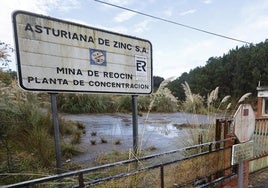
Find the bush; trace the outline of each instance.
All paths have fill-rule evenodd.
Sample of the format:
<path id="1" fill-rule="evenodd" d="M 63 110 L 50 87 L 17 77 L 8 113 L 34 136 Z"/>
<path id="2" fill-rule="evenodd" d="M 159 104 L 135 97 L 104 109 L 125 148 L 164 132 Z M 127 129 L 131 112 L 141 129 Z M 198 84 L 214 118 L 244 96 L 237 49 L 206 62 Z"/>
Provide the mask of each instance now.
<path id="1" fill-rule="evenodd" d="M 151 102 L 151 97 L 149 96 L 139 96 L 138 99 L 138 111 L 146 112 L 149 110 L 150 100 Z"/>
<path id="2" fill-rule="evenodd" d="M 118 101 L 118 111 L 120 112 L 127 113 L 132 111 L 132 100 L 131 96 L 122 96 Z"/>
<path id="3" fill-rule="evenodd" d="M 47 110 L 40 107 L 40 101 L 37 94 L 22 92 L 14 82 L 8 86 L 0 82 L 0 157 L 1 163 L 0 168 L 0 172 L 17 173 L 22 173 L 25 171 L 29 172 L 33 171 L 34 172 L 49 173 L 50 170 L 54 172 L 55 166 L 55 155 L 53 125 L 51 118 L 51 114 L 48 113 Z M 76 142 L 79 142 L 80 137 L 77 132 L 82 133 L 82 126 L 70 121 L 67 122 L 59 118 L 60 130 L 61 134 L 72 134 L 72 132 L 76 132 L 75 136 Z M 0 178 L 0 182 L 4 184 L 15 183 L 15 181 L 23 181 L 33 177 L 22 176 L 18 176 L 12 176 L 12 178 L 1 176 Z M 48 101 L 48 97 L 44 100 Z"/>
<path id="4" fill-rule="evenodd" d="M 72 157 L 73 156 L 80 154 L 82 152 L 73 145 L 68 144 L 64 143 L 65 144 L 61 144 L 62 155 L 65 156 L 66 159 L 68 159 Z"/>
<path id="5" fill-rule="evenodd" d="M 106 95 L 96 95 L 90 94 L 92 95 L 84 94 L 59 94 L 57 97 L 57 104 L 59 111 L 67 113 L 96 113 L 111 112 L 115 112 L 116 108 L 115 104 L 110 96 Z"/>

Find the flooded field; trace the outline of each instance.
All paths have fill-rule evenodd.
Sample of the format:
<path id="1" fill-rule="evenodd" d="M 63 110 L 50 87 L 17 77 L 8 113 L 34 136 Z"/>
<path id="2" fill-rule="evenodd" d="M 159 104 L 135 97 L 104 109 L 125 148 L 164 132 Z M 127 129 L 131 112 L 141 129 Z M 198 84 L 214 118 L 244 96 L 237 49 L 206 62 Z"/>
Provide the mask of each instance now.
<path id="1" fill-rule="evenodd" d="M 80 122 L 84 124 L 86 128 L 86 133 L 82 137 L 81 142 L 78 147 L 84 152 L 82 154 L 71 159 L 72 161 L 84 163 L 91 162 L 98 156 L 114 150 L 119 151 L 132 149 L 133 145 L 132 136 L 132 114 L 127 114 L 118 113 L 114 114 L 93 114 L 71 115 L 65 115 L 63 118 Z M 182 113 L 151 113 L 147 119 L 145 114 L 138 117 L 139 142 L 139 146 L 141 146 L 142 150 L 146 150 L 149 153 L 159 153 L 183 147 L 186 141 L 189 137 L 189 124 L 199 124 L 206 123 L 210 121 L 207 116 Z"/>

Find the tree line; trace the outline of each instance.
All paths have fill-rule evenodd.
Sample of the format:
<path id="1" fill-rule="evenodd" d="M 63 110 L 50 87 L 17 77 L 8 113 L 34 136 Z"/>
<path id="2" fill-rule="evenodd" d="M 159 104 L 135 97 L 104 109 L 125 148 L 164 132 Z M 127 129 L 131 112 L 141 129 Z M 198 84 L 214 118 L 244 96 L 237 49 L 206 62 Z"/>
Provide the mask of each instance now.
<path id="1" fill-rule="evenodd" d="M 259 43 L 255 45 L 245 45 L 239 48 L 232 49 L 226 54 L 224 54 L 220 57 L 210 57 L 207 61 L 205 66 L 200 66 L 193 69 L 188 72 L 189 73 L 185 72 L 179 77 L 173 81 L 168 85 L 169 88 L 176 97 L 180 100 L 185 100 L 185 94 L 182 85 L 186 81 L 190 86 L 193 93 L 198 93 L 202 96 L 206 96 L 210 91 L 219 86 L 221 96 L 231 95 L 233 98 L 237 99 L 245 93 L 250 92 L 254 96 L 256 96 L 256 88 L 259 84 L 262 86 L 268 86 L 268 38 L 263 42 Z"/>

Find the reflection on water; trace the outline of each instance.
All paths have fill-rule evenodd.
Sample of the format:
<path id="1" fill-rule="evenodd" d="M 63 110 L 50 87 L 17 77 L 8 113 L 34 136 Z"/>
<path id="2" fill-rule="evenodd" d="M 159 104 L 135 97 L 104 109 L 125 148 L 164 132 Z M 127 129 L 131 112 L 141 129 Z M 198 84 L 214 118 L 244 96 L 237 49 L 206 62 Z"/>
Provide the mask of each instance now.
<path id="1" fill-rule="evenodd" d="M 67 115 L 63 118 L 80 122 L 84 124 L 86 128 L 86 134 L 82 137 L 81 146 L 85 153 L 75 159 L 80 161 L 89 160 L 96 155 L 115 149 L 116 150 L 126 150 L 132 148 L 132 114 L 94 114 L 72 115 Z M 207 116 L 181 113 L 151 113 L 148 119 L 145 119 L 145 115 L 141 117 L 138 117 L 138 127 L 140 144 L 144 150 L 148 147 L 153 146 L 157 148 L 156 152 L 158 153 L 175 149 L 182 147 L 181 139 L 187 139 L 187 124 L 198 124 L 207 123 L 209 120 Z M 110 144 L 98 144 L 94 146 L 90 145 L 90 140 L 95 140 L 97 141 L 104 138 Z M 120 140 L 121 145 L 114 145 L 115 140 Z M 91 132 L 96 132 L 98 136 L 92 137 Z"/>

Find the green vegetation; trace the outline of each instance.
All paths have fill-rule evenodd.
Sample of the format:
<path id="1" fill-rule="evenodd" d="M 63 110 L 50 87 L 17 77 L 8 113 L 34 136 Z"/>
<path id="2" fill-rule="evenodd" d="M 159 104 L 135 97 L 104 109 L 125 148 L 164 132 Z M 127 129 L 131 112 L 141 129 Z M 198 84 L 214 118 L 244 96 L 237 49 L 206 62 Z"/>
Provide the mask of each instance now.
<path id="1" fill-rule="evenodd" d="M 219 96 L 219 87 L 217 87 L 209 93 L 208 92 L 207 97 L 202 96 L 199 94 L 192 93 L 191 89 L 188 83 L 186 82 L 182 85 L 184 92 L 185 96 L 185 100 L 181 102 L 181 111 L 182 111 L 195 114 L 202 114 L 213 115 L 217 114 L 224 113 L 223 115 L 225 116 L 228 109 L 231 107 L 231 103 L 226 103 L 230 100 L 230 95 L 224 96 L 220 101 Z"/>
<path id="2" fill-rule="evenodd" d="M 115 140 L 114 144 L 117 145 L 121 145 L 121 141 L 122 140 L 118 139 L 116 140 Z"/>
<path id="3" fill-rule="evenodd" d="M 231 103 L 227 103 L 229 98 L 229 96 L 224 97 L 219 103 L 218 97 L 219 93 L 218 92 L 219 88 L 217 87 L 208 94 L 207 95 L 207 99 L 205 103 L 204 98 L 200 94 L 196 94 L 192 93 L 191 89 L 187 82 L 181 85 L 183 86 L 186 98 L 184 102 L 182 103 L 182 107 L 183 111 L 189 112 L 194 114 L 203 113 L 209 115 L 206 124 L 199 122 L 197 116 L 194 123 L 187 125 L 188 129 L 186 129 L 188 136 L 186 140 L 183 140 L 183 144 L 185 147 L 193 145 L 196 145 L 208 142 L 214 141 L 215 137 L 215 126 L 216 118 L 221 115 L 223 118 L 229 109 Z M 187 151 L 186 154 L 190 154 Z M 220 109 L 223 107 L 224 109 Z"/>
<path id="4" fill-rule="evenodd" d="M 220 93 L 220 97 L 231 95 L 233 100 L 237 99 L 245 93 L 250 91 L 256 97 L 256 88 L 260 80 L 262 86 L 268 86 L 268 55 L 268 40 L 265 41 L 255 45 L 243 46 L 243 47 L 230 50 L 227 54 L 225 54 L 221 57 L 210 57 L 207 61 L 206 65 L 202 67 L 197 67 L 191 70 L 187 74 L 186 72 L 169 84 L 169 88 L 176 97 L 180 100 L 185 100 L 185 95 L 182 85 L 186 80 L 194 93 L 198 93 L 202 96 L 204 96 L 215 88 L 219 86 Z"/>
<path id="5" fill-rule="evenodd" d="M 10 53 L 14 52 L 14 50 L 10 45 L 5 43 L 1 41 L 0 42 L 0 68 L 1 66 L 4 67 L 8 66 L 11 61 L 10 58 Z"/>
<path id="6" fill-rule="evenodd" d="M 90 140 L 91 145 L 96 145 L 96 140 Z"/>
<path id="7" fill-rule="evenodd" d="M 108 143 L 107 139 L 103 138 L 101 138 L 101 142 L 102 144 L 107 143 Z"/>
<path id="8" fill-rule="evenodd" d="M 92 95 L 86 94 L 57 94 L 57 104 L 59 112 L 68 113 L 112 113 L 117 112 L 130 113 L 132 110 L 132 101 L 131 96 L 117 96 L 101 94 L 90 94 Z M 147 112 L 150 104 L 153 99 L 154 101 L 151 111 L 154 112 L 172 112 L 177 111 L 177 99 L 173 96 L 168 88 L 164 88 L 161 92 L 155 93 L 148 96 L 138 96 L 138 112 Z"/>
<path id="9" fill-rule="evenodd" d="M 2 82 L 0 82 L 0 158 L 1 162 L 0 169 L 1 174 L 7 174 L 0 177 L 0 182 L 3 184 L 26 180 L 33 177 L 39 177 L 49 173 L 55 173 L 55 158 L 53 128 L 51 117 L 51 115 L 45 107 L 44 109 L 45 104 L 44 100 L 39 100 L 47 97 L 43 94 L 29 93 L 23 92 L 20 90 L 15 82 L 7 86 Z M 67 142 L 62 136 L 62 148 L 64 156 L 62 157 L 68 157 L 78 153 L 77 149 L 71 146 L 79 142 L 80 136 L 84 129 L 80 124 L 59 119 L 61 136 L 67 135 L 72 138 L 71 143 Z M 25 172 L 35 172 L 35 175 L 25 176 Z M 17 174 L 15 175 L 8 175 L 10 174 Z"/>
<path id="10" fill-rule="evenodd" d="M 1 68 L 0 70 L 0 79 L 3 85 L 4 83 L 4 86 L 7 86 L 11 84 L 12 82 L 16 77 L 17 73 L 15 71 L 11 71 L 5 72 L 1 71 Z"/>
<path id="11" fill-rule="evenodd" d="M 51 109 L 49 95 L 44 93 L 23 92 L 18 86 L 12 75 L 8 72 L 0 71 L 0 116 L 1 120 L 0 125 L 0 159 L 1 161 L 0 170 L 1 175 L 0 180 L 1 184 L 7 184 L 45 176 L 56 172 L 53 126 L 50 113 Z M 126 96 L 93 95 L 63 94 L 57 95 L 58 108 L 63 112 L 80 113 L 90 113 L 95 112 L 99 113 L 106 112 L 131 112 L 131 97 Z M 61 139 L 61 147 L 63 158 L 68 159 L 75 155 L 81 153 L 76 145 L 80 143 L 81 135 L 85 133 L 85 128 L 83 124 L 65 120 L 59 119 Z M 176 100 L 168 89 L 163 89 L 162 92 L 157 92 L 149 96 L 142 96 L 138 97 L 138 104 L 139 111 L 145 111 L 150 109 L 159 112 L 169 111 L 171 112 L 177 110 Z M 108 140 L 100 137 L 100 141 L 96 139 L 90 139 L 90 145 L 96 145 L 97 143 L 106 144 Z M 77 166 L 64 163 L 63 170 L 68 170 L 78 168 Z M 119 138 L 112 143 L 118 145 L 123 144 Z M 97 136 L 97 132 L 92 132 L 91 135 L 93 138 Z M 28 171 L 32 175 L 26 175 Z"/>
<path id="12" fill-rule="evenodd" d="M 57 102 L 58 110 L 62 112 L 69 113 L 97 113 L 114 112 L 116 111 L 116 107 L 114 101 L 110 95 L 99 95 L 79 94 L 59 94 L 57 97 Z"/>
<path id="13" fill-rule="evenodd" d="M 113 150 L 109 152 L 105 155 L 101 155 L 97 157 L 95 161 L 96 165 L 102 165 L 115 162 L 122 160 L 126 160 L 129 159 L 129 151 L 126 151 L 122 152 L 115 150 Z"/>

